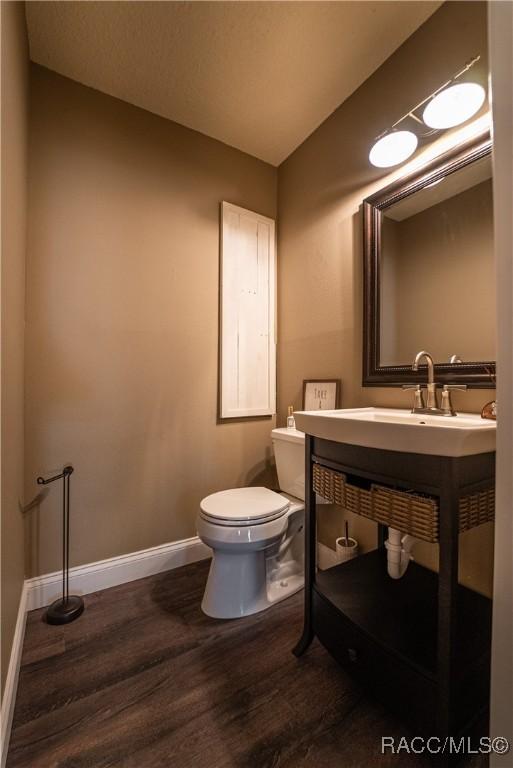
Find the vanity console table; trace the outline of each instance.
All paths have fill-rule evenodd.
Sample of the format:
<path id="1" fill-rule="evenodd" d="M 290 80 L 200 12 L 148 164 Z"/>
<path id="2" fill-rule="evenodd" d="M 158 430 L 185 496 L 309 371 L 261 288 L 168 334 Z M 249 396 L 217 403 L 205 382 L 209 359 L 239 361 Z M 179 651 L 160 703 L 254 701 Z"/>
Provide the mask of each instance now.
<path id="1" fill-rule="evenodd" d="M 391 710 L 396 712 L 415 735 L 459 738 L 472 733 L 488 711 L 491 620 L 491 600 L 458 584 L 458 533 L 493 518 L 495 452 L 455 457 L 398 452 L 336 442 L 306 435 L 305 610 L 303 635 L 293 652 L 298 656 L 305 652 L 315 635 L 337 660 Z M 325 571 L 316 570 L 316 493 L 377 521 L 377 549 Z M 412 562 L 401 579 L 392 579 L 387 572 L 385 541 L 387 524 L 425 540 L 439 543 L 439 574 Z"/>

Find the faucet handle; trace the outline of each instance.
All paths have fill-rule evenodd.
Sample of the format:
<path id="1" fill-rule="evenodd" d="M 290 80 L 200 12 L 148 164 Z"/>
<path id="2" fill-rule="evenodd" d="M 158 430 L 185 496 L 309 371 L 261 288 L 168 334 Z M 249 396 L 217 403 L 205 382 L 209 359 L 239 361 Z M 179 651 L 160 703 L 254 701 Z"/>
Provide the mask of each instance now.
<path id="1" fill-rule="evenodd" d="M 456 390 L 463 391 L 467 390 L 467 385 L 457 385 L 443 384 L 442 394 L 441 409 L 443 415 L 448 416 L 455 416 L 457 415 L 453 407 L 451 399 L 451 392 Z"/>
<path id="2" fill-rule="evenodd" d="M 425 405 L 424 400 L 422 389 L 420 384 L 403 384 L 401 389 L 408 390 L 414 390 L 414 401 L 413 405 L 412 412 L 414 412 L 419 409 L 424 409 Z"/>

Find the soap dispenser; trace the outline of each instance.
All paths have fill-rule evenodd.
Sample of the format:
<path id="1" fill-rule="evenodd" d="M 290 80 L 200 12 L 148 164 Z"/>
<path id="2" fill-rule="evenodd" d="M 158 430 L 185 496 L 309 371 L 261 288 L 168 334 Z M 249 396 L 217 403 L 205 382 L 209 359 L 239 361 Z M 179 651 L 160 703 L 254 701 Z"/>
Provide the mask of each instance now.
<path id="1" fill-rule="evenodd" d="M 293 414 L 293 407 L 292 405 L 288 407 L 287 426 L 288 429 L 295 429 L 295 420 Z"/>

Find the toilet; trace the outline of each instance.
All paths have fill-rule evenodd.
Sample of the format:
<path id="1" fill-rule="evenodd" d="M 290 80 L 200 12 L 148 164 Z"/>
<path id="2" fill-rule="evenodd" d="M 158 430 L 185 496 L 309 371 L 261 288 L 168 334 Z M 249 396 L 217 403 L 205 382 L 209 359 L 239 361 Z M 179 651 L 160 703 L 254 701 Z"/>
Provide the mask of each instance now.
<path id="1" fill-rule="evenodd" d="M 276 492 L 264 487 L 248 487 L 225 490 L 209 495 L 201 501 L 197 525 L 198 537 L 213 550 L 213 555 L 201 608 L 208 616 L 225 619 L 242 617 L 262 611 L 301 589 L 304 583 L 304 433 L 288 428 L 278 428 L 271 431 L 280 491 Z"/>

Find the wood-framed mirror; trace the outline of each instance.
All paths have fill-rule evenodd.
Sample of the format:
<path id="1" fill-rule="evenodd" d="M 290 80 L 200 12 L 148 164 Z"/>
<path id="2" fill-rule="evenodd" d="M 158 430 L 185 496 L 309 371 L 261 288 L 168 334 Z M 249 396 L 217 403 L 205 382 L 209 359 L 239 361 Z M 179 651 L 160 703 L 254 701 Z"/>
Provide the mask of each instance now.
<path id="1" fill-rule="evenodd" d="M 459 383 L 478 388 L 492 388 L 495 375 L 495 284 L 493 256 L 493 220 L 491 140 L 489 132 L 438 157 L 414 173 L 391 184 L 363 201 L 364 235 L 364 305 L 363 386 L 397 386 L 411 382 L 424 382 L 426 375 L 425 367 L 414 373 L 411 366 L 416 352 L 426 350 L 434 357 L 436 383 Z"/>

